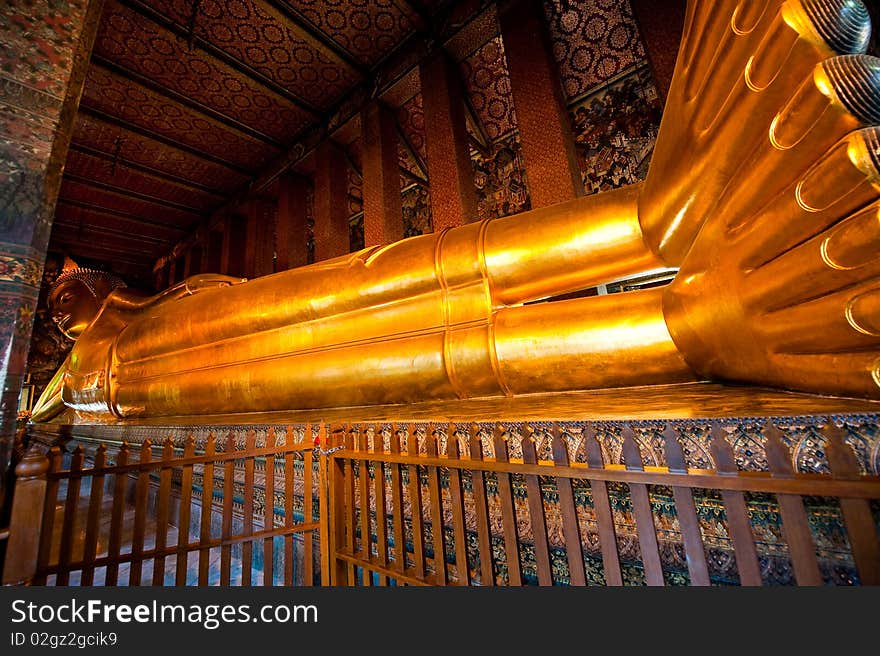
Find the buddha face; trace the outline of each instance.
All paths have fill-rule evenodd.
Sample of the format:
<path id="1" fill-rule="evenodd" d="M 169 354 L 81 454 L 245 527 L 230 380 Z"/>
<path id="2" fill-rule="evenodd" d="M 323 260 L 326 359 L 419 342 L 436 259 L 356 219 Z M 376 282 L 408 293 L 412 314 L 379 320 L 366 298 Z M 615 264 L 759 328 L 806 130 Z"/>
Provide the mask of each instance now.
<path id="1" fill-rule="evenodd" d="M 94 319 L 101 307 L 101 302 L 95 296 L 84 282 L 76 279 L 70 279 L 60 284 L 53 290 L 48 299 L 48 304 L 53 320 L 64 335 L 71 339 L 76 339 Z"/>

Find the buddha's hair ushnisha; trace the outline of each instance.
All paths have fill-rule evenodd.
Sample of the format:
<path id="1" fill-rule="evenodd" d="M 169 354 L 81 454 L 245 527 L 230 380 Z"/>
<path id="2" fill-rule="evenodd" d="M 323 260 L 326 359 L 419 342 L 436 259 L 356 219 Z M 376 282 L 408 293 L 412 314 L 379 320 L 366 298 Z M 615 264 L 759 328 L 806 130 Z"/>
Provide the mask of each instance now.
<path id="1" fill-rule="evenodd" d="M 108 283 L 111 291 L 119 288 L 123 288 L 127 286 L 125 282 L 118 276 L 113 273 L 84 267 L 77 267 L 73 268 L 65 268 L 55 281 L 50 289 L 50 293 L 62 284 L 70 280 L 77 280 L 85 284 L 94 297 L 98 299 L 98 293 L 96 287 L 98 282 L 103 279 Z"/>

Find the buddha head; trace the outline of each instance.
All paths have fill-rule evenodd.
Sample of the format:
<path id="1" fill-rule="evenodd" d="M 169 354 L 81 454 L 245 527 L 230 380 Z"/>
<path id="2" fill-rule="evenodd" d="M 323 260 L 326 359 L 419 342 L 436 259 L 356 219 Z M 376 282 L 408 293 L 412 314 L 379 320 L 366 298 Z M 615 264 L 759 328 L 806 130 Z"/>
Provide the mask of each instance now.
<path id="1" fill-rule="evenodd" d="M 108 295 L 115 289 L 127 286 L 119 277 L 111 273 L 78 266 L 68 258 L 62 272 L 51 287 L 47 301 L 51 316 L 61 332 L 70 339 L 77 339 L 97 315 Z"/>

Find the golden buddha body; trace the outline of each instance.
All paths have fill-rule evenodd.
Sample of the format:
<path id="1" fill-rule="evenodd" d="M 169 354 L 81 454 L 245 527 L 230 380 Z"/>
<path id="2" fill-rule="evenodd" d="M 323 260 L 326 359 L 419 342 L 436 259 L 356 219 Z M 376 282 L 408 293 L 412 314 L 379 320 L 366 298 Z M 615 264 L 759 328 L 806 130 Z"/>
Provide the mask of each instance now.
<path id="1" fill-rule="evenodd" d="M 41 400 L 33 419 L 44 420 L 66 405 L 88 419 L 199 415 L 396 403 L 677 382 L 714 378 L 824 393 L 880 398 L 880 296 L 876 253 L 880 233 L 880 109 L 880 60 L 862 55 L 870 32 L 864 5 L 854 0 L 799 2 L 690 2 L 676 70 L 646 183 L 546 208 L 417 237 L 245 282 L 221 276 L 197 276 L 157 296 L 142 299 L 125 290 L 110 291 L 99 310 L 87 297 L 74 309 L 76 294 L 58 284 L 51 299 L 65 328 L 78 339 L 62 372 Z M 681 267 L 669 287 L 547 303 L 528 303 L 658 267 Z"/>

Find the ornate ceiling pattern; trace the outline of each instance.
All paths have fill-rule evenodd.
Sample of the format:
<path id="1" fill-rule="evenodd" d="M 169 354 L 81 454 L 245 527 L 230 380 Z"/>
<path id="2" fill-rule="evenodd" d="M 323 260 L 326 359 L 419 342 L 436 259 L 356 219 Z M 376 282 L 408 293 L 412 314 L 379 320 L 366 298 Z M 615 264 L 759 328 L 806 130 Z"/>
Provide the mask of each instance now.
<path id="1" fill-rule="evenodd" d="M 224 212 L 234 211 L 250 189 L 259 191 L 289 165 L 300 172 L 313 147 L 328 134 L 347 150 L 351 164 L 349 212 L 359 213 L 361 149 L 357 116 L 365 104 L 377 98 L 394 110 L 399 126 L 401 185 L 425 184 L 427 157 L 418 64 L 424 55 L 441 46 L 458 64 L 466 96 L 469 131 L 482 152 L 517 134 L 516 118 L 495 2 L 439 0 L 106 0 L 65 168 L 51 248 L 75 258 L 86 234 L 99 249 L 95 231 L 106 230 L 100 242 L 109 266 L 150 279 L 154 250 L 166 257 L 180 241 Z M 572 99 L 645 58 L 629 3 L 612 0 L 543 0 L 566 94 Z M 61 9 L 49 20 L 63 22 L 65 15 Z M 39 117 L 33 117 L 35 134 L 39 132 Z"/>
<path id="2" fill-rule="evenodd" d="M 502 40 L 500 36 L 489 41 L 461 63 L 465 85 L 473 107 L 489 139 L 495 141 L 504 137 L 516 129 L 516 121 L 510 87 L 510 80 L 506 62 Z"/>
<path id="3" fill-rule="evenodd" d="M 227 190 L 230 185 L 237 187 L 247 182 L 247 176 L 232 169 L 196 156 L 181 149 L 157 142 L 137 133 L 81 112 L 77 117 L 73 135 L 74 144 L 110 155 L 121 160 L 176 177 L 212 190 L 221 191 Z"/>
<path id="4" fill-rule="evenodd" d="M 104 220 L 99 218 L 98 222 L 89 224 L 82 222 L 68 223 L 65 219 L 61 219 L 57 227 L 59 234 L 69 241 L 76 243 L 80 246 L 80 252 L 87 252 L 91 256 L 99 255 L 103 251 L 112 250 L 116 244 L 124 244 L 128 247 L 150 254 L 162 253 L 163 241 L 142 238 L 117 231 L 109 231 L 103 226 Z"/>
<path id="5" fill-rule="evenodd" d="M 290 94 L 311 103 L 317 109 L 326 109 L 361 79 L 361 75 L 340 56 L 314 38 L 310 38 L 305 31 L 275 7 L 284 4 L 255 0 L 146 0 L 142 3 L 155 12 L 150 18 L 165 17 L 183 33 L 182 42 L 202 40 Z"/>
<path id="6" fill-rule="evenodd" d="M 114 213 L 119 213 L 133 218 L 166 225 L 183 233 L 188 232 L 197 222 L 201 215 L 190 211 L 163 206 L 119 193 L 91 186 L 65 177 L 62 181 L 59 203 L 77 203 Z"/>
<path id="7" fill-rule="evenodd" d="M 136 171 L 123 164 L 88 154 L 72 149 L 67 157 L 66 173 L 70 178 L 88 179 L 90 183 L 112 189 L 117 189 L 134 195 L 143 196 L 172 204 L 199 212 L 204 212 L 222 202 L 223 197 L 218 194 L 206 192 L 184 184 L 169 184 L 166 180 Z"/>
<path id="8" fill-rule="evenodd" d="M 106 0 L 65 168 L 51 248 L 75 257 L 90 239 L 90 254 L 104 248 L 108 266 L 132 273 L 131 261 L 140 263 L 140 278 L 146 281 L 155 258 L 153 245 L 166 255 L 176 243 L 222 208 L 234 209 L 235 200 L 274 162 L 286 160 L 342 107 L 369 99 L 369 88 L 386 74 L 377 65 L 424 27 L 425 4 L 410 5 L 403 0 Z M 64 10 L 44 18 L 47 24 L 66 19 Z M 154 241 L 147 249 L 130 235 Z M 93 238 L 103 225 L 105 235 L 99 240 Z M 51 140 L 44 139 L 41 147 L 48 148 Z"/>
<path id="9" fill-rule="evenodd" d="M 69 202 L 58 203 L 55 218 L 56 225 L 64 225 L 69 227 L 84 228 L 131 236 L 147 241 L 155 242 L 156 247 L 161 248 L 169 237 L 179 233 L 179 229 L 172 229 L 168 227 L 144 222 L 73 204 Z M 108 227 L 107 223 L 112 223 L 112 228 Z"/>
<path id="10" fill-rule="evenodd" d="M 287 0 L 289 4 L 300 12 L 318 29 L 329 34 L 334 41 L 364 64 L 373 65 L 386 55 L 408 34 L 414 30 L 414 26 L 396 3 L 391 0 Z"/>
<path id="11" fill-rule="evenodd" d="M 591 89 L 617 75 L 645 59 L 645 53 L 629 0 L 590 0 L 582 2 L 571 2 L 564 0 L 545 0 L 544 5 L 563 88 L 568 100 L 572 102 Z"/>
<path id="12" fill-rule="evenodd" d="M 93 64 L 86 79 L 81 105 L 86 110 L 96 110 L 105 116 L 112 117 L 183 145 L 195 151 L 229 163 L 246 171 L 256 169 L 269 158 L 278 154 L 281 150 L 205 115 L 197 113 L 181 103 L 129 80 L 118 74 Z"/>
<path id="13" fill-rule="evenodd" d="M 96 40 L 92 59 L 100 58 L 124 69 L 126 73 L 141 76 L 150 82 L 219 114 L 222 119 L 239 123 L 276 142 L 283 142 L 306 125 L 313 116 L 292 101 L 273 92 L 222 62 L 214 60 L 198 51 L 190 51 L 185 41 L 125 7 L 111 4 Z"/>

